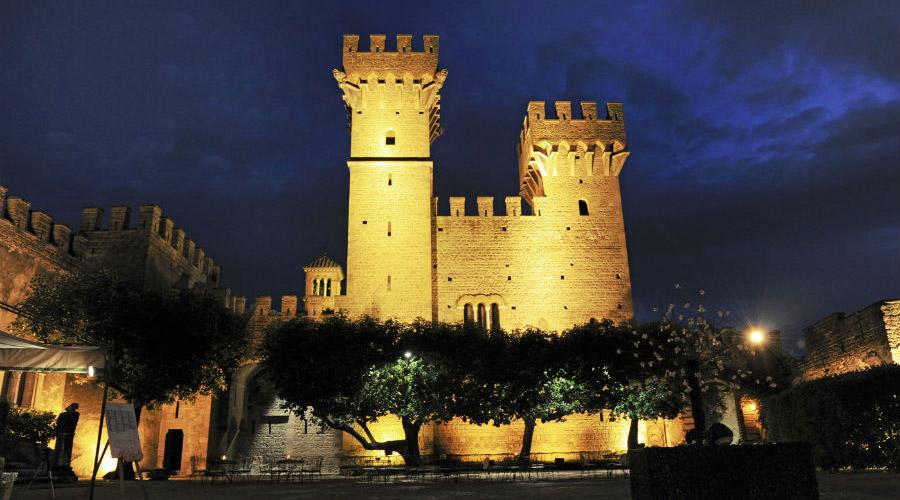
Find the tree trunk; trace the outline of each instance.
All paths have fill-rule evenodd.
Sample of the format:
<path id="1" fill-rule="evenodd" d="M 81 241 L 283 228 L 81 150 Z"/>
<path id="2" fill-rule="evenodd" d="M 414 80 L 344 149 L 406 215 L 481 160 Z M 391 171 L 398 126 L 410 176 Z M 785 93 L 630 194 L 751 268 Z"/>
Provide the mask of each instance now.
<path id="1" fill-rule="evenodd" d="M 687 363 L 687 380 L 690 391 L 690 400 L 692 415 L 694 422 L 694 428 L 699 432 L 698 439 L 701 443 L 706 429 L 706 420 L 700 383 L 696 375 L 699 371 L 699 361 L 692 360 Z"/>
<path id="2" fill-rule="evenodd" d="M 519 455 L 519 461 L 530 460 L 531 451 L 534 432 L 536 425 L 536 418 L 524 418 L 524 429 L 522 443 Z"/>
<path id="3" fill-rule="evenodd" d="M 401 453 L 407 466 L 418 466 L 422 464 L 418 438 L 418 434 L 422 424 L 413 422 L 406 417 L 402 417 L 402 423 L 406 446 L 406 453 Z"/>
<path id="4" fill-rule="evenodd" d="M 632 415 L 630 418 L 630 423 L 627 441 L 627 449 L 637 449 L 639 444 L 639 423 L 640 419 Z"/>

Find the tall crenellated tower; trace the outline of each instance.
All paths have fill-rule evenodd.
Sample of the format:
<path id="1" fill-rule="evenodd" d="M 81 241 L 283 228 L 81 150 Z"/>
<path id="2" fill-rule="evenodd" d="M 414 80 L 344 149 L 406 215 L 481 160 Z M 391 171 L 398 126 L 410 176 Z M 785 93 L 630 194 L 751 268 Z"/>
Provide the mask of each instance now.
<path id="1" fill-rule="evenodd" d="M 430 144 L 440 135 L 439 114 L 439 92 L 447 76 L 446 69 L 438 70 L 438 36 L 425 35 L 423 51 L 413 51 L 411 35 L 398 35 L 396 51 L 386 51 L 385 35 L 371 35 L 369 51 L 359 51 L 359 35 L 345 35 L 343 46 L 343 70 L 335 69 L 333 73 L 342 91 L 350 122 L 350 176 L 346 308 L 350 314 L 409 320 L 432 317 L 432 272 L 431 207 L 433 166 L 430 156 Z"/>

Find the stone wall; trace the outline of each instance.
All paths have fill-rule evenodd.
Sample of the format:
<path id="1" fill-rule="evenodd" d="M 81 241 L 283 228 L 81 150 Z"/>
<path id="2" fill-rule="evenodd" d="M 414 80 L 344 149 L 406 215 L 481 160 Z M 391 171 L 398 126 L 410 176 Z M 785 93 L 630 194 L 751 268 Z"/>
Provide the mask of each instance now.
<path id="1" fill-rule="evenodd" d="M 78 268 L 80 263 L 73 250 L 71 230 L 65 224 L 56 224 L 45 212 L 32 212 L 30 203 L 23 199 L 15 196 L 7 196 L 7 187 L 0 185 L 0 301 L 14 306 L 26 297 L 28 285 L 35 276 L 42 273 L 54 273 L 70 271 Z M 16 319 L 13 312 L 0 308 L 0 330 L 8 331 L 10 324 Z"/>
<path id="2" fill-rule="evenodd" d="M 804 329 L 807 350 L 807 354 L 803 362 L 803 378 L 807 380 L 849 372 L 883 364 L 900 361 L 900 300 L 886 300 L 871 305 L 852 314 L 834 313 Z"/>

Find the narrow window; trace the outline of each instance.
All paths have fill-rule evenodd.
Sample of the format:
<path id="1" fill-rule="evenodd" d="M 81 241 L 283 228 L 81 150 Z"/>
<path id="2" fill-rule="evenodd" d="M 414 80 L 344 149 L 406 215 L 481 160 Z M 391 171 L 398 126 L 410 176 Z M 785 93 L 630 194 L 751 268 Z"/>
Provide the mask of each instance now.
<path id="1" fill-rule="evenodd" d="M 180 401 L 176 401 L 175 416 L 176 419 L 179 418 L 180 410 Z"/>
<path id="2" fill-rule="evenodd" d="M 331 279 L 329 278 L 326 283 L 326 291 L 325 295 L 327 296 L 331 296 Z"/>
<path id="3" fill-rule="evenodd" d="M 486 329 L 488 324 L 487 311 L 485 304 L 481 303 L 478 306 L 478 316 L 477 321 L 480 328 Z"/>
<path id="4" fill-rule="evenodd" d="M 392 233 L 392 226 L 391 222 L 388 222 L 387 236 L 390 237 Z"/>
<path id="5" fill-rule="evenodd" d="M 466 303 L 464 306 L 464 323 L 471 324 L 474 320 L 473 307 L 471 303 Z"/>
<path id="6" fill-rule="evenodd" d="M 319 289 L 319 295 L 324 296 L 326 291 L 325 288 L 325 281 L 323 277 L 321 280 L 320 278 Z"/>
<path id="7" fill-rule="evenodd" d="M 387 277 L 387 290 L 390 291 L 391 291 L 392 286 L 392 282 L 391 277 L 389 274 Z"/>
<path id="8" fill-rule="evenodd" d="M 589 214 L 588 206 L 586 201 L 584 200 L 579 200 L 578 204 L 579 208 L 579 214 L 582 216 L 588 216 Z"/>
<path id="9" fill-rule="evenodd" d="M 541 119 L 541 115 L 542 114 L 538 113 L 536 115 L 537 120 L 540 120 Z"/>
<path id="10" fill-rule="evenodd" d="M 316 280 L 313 281 L 313 286 L 312 295 L 318 295 L 318 281 Z"/>
<path id="11" fill-rule="evenodd" d="M 496 332 L 500 330 L 499 305 L 496 303 L 491 303 L 491 330 Z"/>
<path id="12" fill-rule="evenodd" d="M 392 186 L 392 174 L 389 174 L 388 179 L 388 186 Z"/>
<path id="13" fill-rule="evenodd" d="M 388 130 L 386 133 L 386 145 L 395 145 L 396 141 L 395 132 L 392 130 Z"/>

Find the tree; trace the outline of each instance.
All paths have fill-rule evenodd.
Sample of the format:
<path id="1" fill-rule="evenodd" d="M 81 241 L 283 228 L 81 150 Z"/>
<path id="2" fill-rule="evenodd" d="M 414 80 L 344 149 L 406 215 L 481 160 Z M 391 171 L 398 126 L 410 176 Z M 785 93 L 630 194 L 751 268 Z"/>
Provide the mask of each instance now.
<path id="1" fill-rule="evenodd" d="M 348 433 L 366 449 L 400 453 L 408 465 L 417 465 L 421 459 L 418 443 L 418 430 L 427 422 L 451 419 L 455 381 L 459 380 L 453 364 L 433 351 L 424 349 L 425 345 L 439 337 L 436 332 L 441 327 L 422 322 L 406 325 L 392 321 L 382 322 L 369 318 L 352 321 L 342 317 L 334 317 L 318 322 L 302 319 L 285 323 L 269 334 L 265 347 L 263 362 L 279 396 L 287 407 L 299 415 L 308 411 L 324 425 Z M 390 414 L 400 417 L 405 439 L 382 442 L 377 440 L 368 427 L 371 422 Z"/>
<path id="2" fill-rule="evenodd" d="M 479 424 L 507 425 L 520 418 L 524 424 L 523 435 L 519 458 L 526 461 L 531 453 L 531 448 L 537 421 L 546 422 L 563 420 L 567 416 L 579 410 L 581 390 L 573 378 L 566 374 L 557 336 L 533 328 L 524 330 L 507 333 L 502 331 L 488 332 L 481 329 L 476 343 L 479 347 L 469 358 L 475 360 L 467 374 L 471 383 L 461 399 L 460 417 L 472 423 Z"/>
<path id="3" fill-rule="evenodd" d="M 138 424 L 142 407 L 154 408 L 178 399 L 190 400 L 199 394 L 209 394 L 225 388 L 231 372 L 238 367 L 246 353 L 247 339 L 245 319 L 230 312 L 218 300 L 201 290 L 173 290 L 166 292 L 139 289 L 106 272 L 38 275 L 30 285 L 28 295 L 19 306 L 20 314 L 15 327 L 24 333 L 30 333 L 46 343 L 82 343 L 106 348 L 108 361 L 101 380 L 134 405 Z"/>

